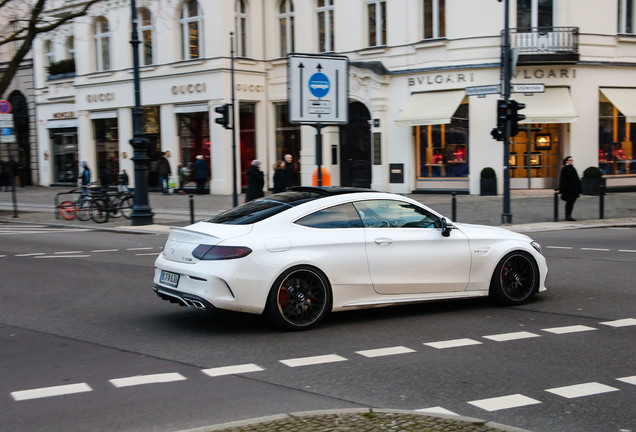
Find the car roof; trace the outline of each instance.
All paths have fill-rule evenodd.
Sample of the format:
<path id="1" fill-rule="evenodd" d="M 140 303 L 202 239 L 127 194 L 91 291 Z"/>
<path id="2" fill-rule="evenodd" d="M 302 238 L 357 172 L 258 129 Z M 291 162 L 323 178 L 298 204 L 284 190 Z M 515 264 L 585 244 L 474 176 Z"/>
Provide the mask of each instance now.
<path id="1" fill-rule="evenodd" d="M 296 187 L 292 187 L 290 191 L 313 192 L 327 196 L 352 193 L 375 192 L 379 192 L 374 190 L 365 188 L 354 187 L 332 186 L 327 186 L 323 187 L 313 186 L 312 187 L 306 186 L 300 186 Z"/>

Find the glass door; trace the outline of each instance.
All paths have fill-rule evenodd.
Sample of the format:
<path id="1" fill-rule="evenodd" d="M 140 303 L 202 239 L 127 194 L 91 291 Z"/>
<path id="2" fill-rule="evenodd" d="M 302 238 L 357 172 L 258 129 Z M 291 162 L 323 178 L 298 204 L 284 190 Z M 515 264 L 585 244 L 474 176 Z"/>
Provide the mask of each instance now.
<path id="1" fill-rule="evenodd" d="M 553 188 L 556 182 L 558 173 L 560 149 L 559 144 L 559 126 L 555 124 L 532 124 L 520 129 L 518 135 L 511 139 L 510 148 L 510 187 L 516 189 L 547 188 Z"/>

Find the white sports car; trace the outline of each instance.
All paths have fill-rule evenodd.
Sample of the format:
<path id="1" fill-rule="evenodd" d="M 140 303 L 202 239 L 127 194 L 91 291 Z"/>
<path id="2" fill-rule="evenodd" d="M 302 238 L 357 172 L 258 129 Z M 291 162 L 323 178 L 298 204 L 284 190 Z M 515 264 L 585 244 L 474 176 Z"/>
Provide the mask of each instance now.
<path id="1" fill-rule="evenodd" d="M 156 260 L 153 289 L 163 299 L 197 309 L 208 310 L 216 308 L 258 314 L 264 313 L 281 327 L 294 330 L 308 329 L 317 325 L 329 312 L 426 301 L 489 296 L 506 305 L 522 304 L 538 292 L 545 290 L 547 267 L 539 245 L 529 237 L 500 228 L 452 222 L 418 202 L 400 195 L 354 188 L 325 188 L 299 187 L 289 191 L 257 199 L 185 228 L 172 228 L 162 252 Z"/>

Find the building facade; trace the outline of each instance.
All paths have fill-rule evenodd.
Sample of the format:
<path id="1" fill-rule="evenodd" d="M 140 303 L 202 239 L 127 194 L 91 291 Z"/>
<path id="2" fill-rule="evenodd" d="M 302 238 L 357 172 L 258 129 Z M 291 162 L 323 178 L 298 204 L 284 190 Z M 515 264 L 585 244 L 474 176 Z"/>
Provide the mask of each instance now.
<path id="1" fill-rule="evenodd" d="M 144 132 L 150 143 L 149 186 L 157 186 L 156 159 L 166 151 L 174 174 L 180 164 L 188 170 L 200 154 L 209 166 L 211 193 L 232 193 L 233 133 L 217 124 L 215 108 L 235 100 L 233 115 L 238 185 L 246 185 L 244 174 L 253 158 L 262 160 L 268 189 L 272 187 L 273 163 L 292 153 L 297 167 L 296 184 L 312 185 L 316 169 L 316 130 L 310 126 L 289 123 L 287 55 L 291 53 L 345 55 L 349 60 L 349 124 L 322 129 L 322 166 L 328 170 L 331 185 L 368 187 L 400 193 L 419 191 L 462 191 L 479 194 L 479 173 L 485 166 L 494 168 L 501 183 L 504 167 L 502 143 L 491 137 L 499 94 L 477 95 L 472 89 L 500 85 L 504 3 L 491 0 L 159 0 L 137 0 Z M 556 187 L 562 158 L 571 154 L 579 171 L 591 165 L 602 168 L 609 186 L 636 186 L 632 123 L 636 122 L 636 0 L 510 0 L 510 38 L 514 61 L 512 99 L 526 104 L 518 133 L 511 142 L 509 163 L 512 189 Z M 90 13 L 54 34 L 36 41 L 35 50 L 40 183 L 44 185 L 74 184 L 80 161 L 87 161 L 99 183 L 113 185 L 122 169 L 132 173 L 132 114 L 133 100 L 130 3 L 122 0 L 105 0 L 90 9 Z M 75 60 L 75 72 L 51 75 L 46 68 L 48 57 Z M 546 90 L 528 93 L 539 85 Z"/>

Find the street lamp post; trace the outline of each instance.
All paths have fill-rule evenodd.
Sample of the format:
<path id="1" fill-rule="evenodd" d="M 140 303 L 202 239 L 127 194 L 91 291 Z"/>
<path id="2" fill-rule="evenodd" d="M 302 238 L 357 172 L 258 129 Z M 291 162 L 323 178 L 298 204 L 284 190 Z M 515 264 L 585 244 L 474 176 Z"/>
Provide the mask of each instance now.
<path id="1" fill-rule="evenodd" d="M 134 203 L 130 219 L 133 226 L 148 225 L 153 223 L 153 213 L 150 208 L 148 198 L 147 175 L 147 169 L 149 160 L 148 153 L 148 141 L 143 134 L 142 113 L 140 95 L 139 56 L 138 46 L 140 42 L 138 38 L 136 0 L 131 0 L 131 10 L 132 28 L 131 41 L 133 56 L 133 77 L 135 105 L 132 112 L 133 122 L 133 138 L 129 141 L 134 150 L 132 160 L 134 163 L 134 177 L 135 181 L 134 194 Z"/>
<path id="2" fill-rule="evenodd" d="M 512 215 L 510 205 L 510 172 L 509 168 L 510 146 L 511 120 L 508 115 L 505 124 L 503 134 L 504 157 L 503 164 L 503 209 L 501 217 L 502 224 L 512 224 Z M 511 66 L 511 62 L 509 26 L 509 0 L 504 0 L 504 38 L 502 50 L 503 84 L 503 99 L 507 105 L 510 98 Z"/>

